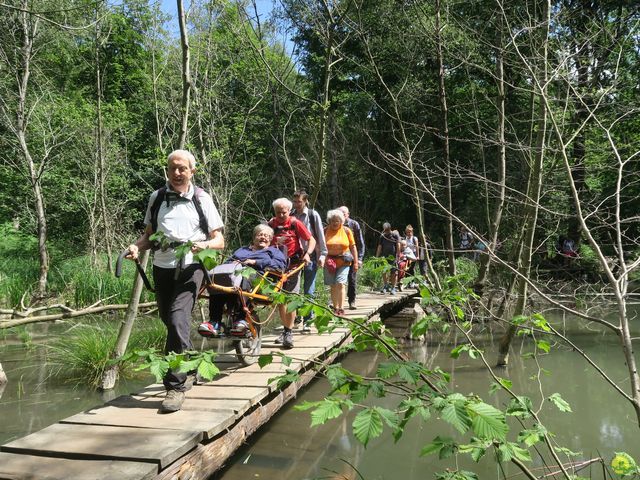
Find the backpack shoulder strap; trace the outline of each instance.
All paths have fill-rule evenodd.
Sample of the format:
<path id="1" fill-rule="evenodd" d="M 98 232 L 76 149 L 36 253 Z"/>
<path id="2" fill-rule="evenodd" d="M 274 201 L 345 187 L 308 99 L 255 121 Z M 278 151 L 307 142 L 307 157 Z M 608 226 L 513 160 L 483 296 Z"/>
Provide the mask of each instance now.
<path id="1" fill-rule="evenodd" d="M 200 195 L 204 194 L 204 189 L 198 186 L 194 186 L 194 193 L 192 197 L 192 201 L 195 207 L 199 217 L 199 226 L 208 239 L 210 232 L 208 222 L 201 204 Z"/>
<path id="2" fill-rule="evenodd" d="M 158 214 L 162 201 L 164 200 L 167 189 L 166 185 L 156 190 L 157 194 L 155 199 L 151 207 L 151 212 L 150 210 L 152 232 L 154 233 L 157 231 L 158 223 Z"/>

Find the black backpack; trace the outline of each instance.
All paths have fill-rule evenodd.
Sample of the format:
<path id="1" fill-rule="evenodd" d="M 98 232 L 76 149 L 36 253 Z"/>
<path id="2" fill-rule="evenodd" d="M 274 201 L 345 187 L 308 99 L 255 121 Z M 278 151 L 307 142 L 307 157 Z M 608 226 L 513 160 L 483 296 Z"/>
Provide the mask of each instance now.
<path id="1" fill-rule="evenodd" d="M 191 199 L 195 207 L 199 217 L 199 226 L 208 238 L 210 232 L 207 219 L 204 213 L 199 196 L 205 191 L 200 187 L 196 186 L 194 188 L 194 193 Z M 167 187 L 166 185 L 157 190 L 157 195 L 151 207 L 151 225 L 153 234 L 157 231 L 158 221 L 158 213 L 163 200 L 165 199 L 167 191 Z"/>

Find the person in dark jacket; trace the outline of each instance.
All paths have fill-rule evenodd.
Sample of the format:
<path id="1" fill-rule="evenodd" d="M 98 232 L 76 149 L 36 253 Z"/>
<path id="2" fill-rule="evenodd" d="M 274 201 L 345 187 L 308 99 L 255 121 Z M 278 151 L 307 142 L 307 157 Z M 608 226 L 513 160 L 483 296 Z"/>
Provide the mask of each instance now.
<path id="1" fill-rule="evenodd" d="M 358 267 L 361 268 L 362 266 L 364 256 L 365 246 L 361 228 L 359 223 L 350 217 L 350 213 L 348 207 L 342 206 L 338 209 L 344 213 L 345 219 L 344 225 L 352 230 L 356 244 L 356 248 L 358 253 Z M 356 309 L 357 272 L 357 269 L 350 269 L 348 280 L 347 295 L 349 309 L 353 310 Z"/>
<path id="2" fill-rule="evenodd" d="M 236 263 L 252 268 L 261 274 L 267 271 L 274 271 L 283 272 L 287 265 L 287 260 L 284 254 L 275 246 L 271 245 L 274 233 L 272 228 L 267 225 L 261 224 L 254 227 L 252 245 L 239 247 L 225 263 Z M 222 318 L 225 303 L 228 309 L 234 309 L 238 314 L 234 321 L 231 333 L 235 335 L 242 334 L 248 326 L 238 295 L 210 293 L 209 321 L 201 323 L 198 329 L 199 334 L 206 337 L 212 337 L 219 336 L 222 332 Z"/>

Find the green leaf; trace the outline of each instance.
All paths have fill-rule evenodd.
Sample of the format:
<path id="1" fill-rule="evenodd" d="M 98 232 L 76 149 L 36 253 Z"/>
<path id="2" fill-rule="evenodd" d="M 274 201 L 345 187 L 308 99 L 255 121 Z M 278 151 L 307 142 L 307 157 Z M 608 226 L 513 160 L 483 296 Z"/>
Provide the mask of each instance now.
<path id="1" fill-rule="evenodd" d="M 461 433 L 466 432 L 471 425 L 472 422 L 465 407 L 464 401 L 456 400 L 450 401 L 452 400 L 446 399 L 448 400 L 441 412 L 442 419 L 449 423 Z"/>
<path id="2" fill-rule="evenodd" d="M 560 411 L 565 412 L 572 412 L 572 410 L 569 404 L 563 399 L 562 398 L 560 394 L 556 392 L 556 393 L 553 394 L 547 399 L 550 400 Z"/>
<path id="3" fill-rule="evenodd" d="M 375 407 L 371 407 L 361 411 L 356 416 L 353 422 L 353 431 L 356 438 L 366 447 L 370 440 L 379 436 L 382 432 L 383 425 L 381 415 Z"/>
<path id="4" fill-rule="evenodd" d="M 300 377 L 300 374 L 294 371 L 287 369 L 285 374 L 268 379 L 268 383 L 276 382 L 276 387 L 281 389 L 294 382 L 298 381 Z"/>
<path id="5" fill-rule="evenodd" d="M 150 371 L 155 377 L 157 383 L 161 382 L 164 377 L 169 369 L 169 365 L 165 360 L 161 360 L 151 362 L 150 366 Z"/>
<path id="6" fill-rule="evenodd" d="M 505 441 L 508 428 L 503 412 L 488 404 L 481 402 L 467 404 L 467 408 L 471 413 L 473 430 L 479 437 L 489 439 L 501 441 Z"/>
<path id="7" fill-rule="evenodd" d="M 506 442 L 508 443 L 501 444 L 498 448 L 498 457 L 500 461 L 507 462 L 514 458 L 523 461 L 531 461 L 531 457 L 529 452 L 516 444 L 517 443 Z"/>
<path id="8" fill-rule="evenodd" d="M 539 349 L 547 353 L 550 351 L 550 346 L 549 342 L 543 340 L 539 340 L 536 344 L 538 349 Z"/>
<path id="9" fill-rule="evenodd" d="M 379 407 L 375 407 L 377 412 L 378 412 L 386 424 L 391 428 L 397 428 L 399 423 L 399 419 L 397 413 L 391 410 Z"/>
<path id="10" fill-rule="evenodd" d="M 421 365 L 414 363 L 407 362 L 400 365 L 398 372 L 399 377 L 409 383 L 413 384 L 417 383 L 420 378 Z"/>
<path id="11" fill-rule="evenodd" d="M 506 414 L 512 416 L 524 418 L 527 418 L 531 416 L 531 411 L 533 410 L 533 406 L 530 398 L 523 396 L 519 396 L 515 399 L 512 399 L 507 407 Z"/>
<path id="12" fill-rule="evenodd" d="M 293 406 L 294 409 L 298 411 L 305 411 L 316 407 L 322 403 L 323 402 L 314 402 L 304 401 L 302 402 L 297 404 Z"/>
<path id="13" fill-rule="evenodd" d="M 265 366 L 270 365 L 273 361 L 273 354 L 264 354 L 259 356 L 258 361 L 260 368 L 264 368 Z"/>
<path id="14" fill-rule="evenodd" d="M 421 449 L 420 456 L 425 456 L 434 453 L 438 452 L 441 457 L 440 452 L 444 449 L 450 450 L 456 448 L 453 439 L 447 437 L 443 437 L 437 436 L 431 443 L 426 445 Z"/>
<path id="15" fill-rule="evenodd" d="M 543 440 L 544 436 L 548 430 L 542 426 L 537 424 L 531 429 L 526 429 L 521 431 L 518 436 L 518 441 L 524 443 L 528 448 Z"/>
<path id="16" fill-rule="evenodd" d="M 326 399 L 323 401 L 319 402 L 317 408 L 311 412 L 311 420 L 312 418 L 311 427 L 324 424 L 327 420 L 339 417 L 342 413 L 341 404 L 331 399 Z"/>
<path id="17" fill-rule="evenodd" d="M 577 457 L 582 456 L 582 452 L 575 452 L 565 447 L 554 447 L 554 450 L 565 455 L 573 457 Z"/>
<path id="18" fill-rule="evenodd" d="M 615 452 L 615 455 L 611 462 L 611 466 L 614 472 L 618 475 L 632 475 L 640 472 L 638 467 L 634 459 L 630 455 L 625 452 Z"/>
<path id="19" fill-rule="evenodd" d="M 401 365 L 397 363 L 388 363 L 384 362 L 379 364 L 377 371 L 377 376 L 382 379 L 388 379 L 394 376 L 398 371 Z"/>
<path id="20" fill-rule="evenodd" d="M 209 361 L 203 360 L 199 364 L 197 370 L 198 374 L 203 378 L 207 380 L 211 380 L 220 373 L 220 371 L 217 366 L 213 363 Z"/>
<path id="21" fill-rule="evenodd" d="M 284 355 L 280 358 L 282 359 L 282 363 L 286 366 L 290 366 L 292 362 L 292 358 L 288 356 Z"/>

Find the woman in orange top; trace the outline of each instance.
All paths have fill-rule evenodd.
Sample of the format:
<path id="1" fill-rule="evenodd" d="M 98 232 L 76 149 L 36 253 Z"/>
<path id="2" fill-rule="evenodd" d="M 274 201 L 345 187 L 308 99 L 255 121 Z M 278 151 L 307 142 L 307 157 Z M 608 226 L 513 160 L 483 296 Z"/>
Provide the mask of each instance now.
<path id="1" fill-rule="evenodd" d="M 349 228 L 343 225 L 345 220 L 344 214 L 339 210 L 330 210 L 327 214 L 327 219 L 328 225 L 325 229 L 325 237 L 328 253 L 324 268 L 324 284 L 330 286 L 331 298 L 334 310 L 337 315 L 344 315 L 345 288 L 348 282 L 349 268 L 358 269 L 357 252 L 353 233 Z"/>

